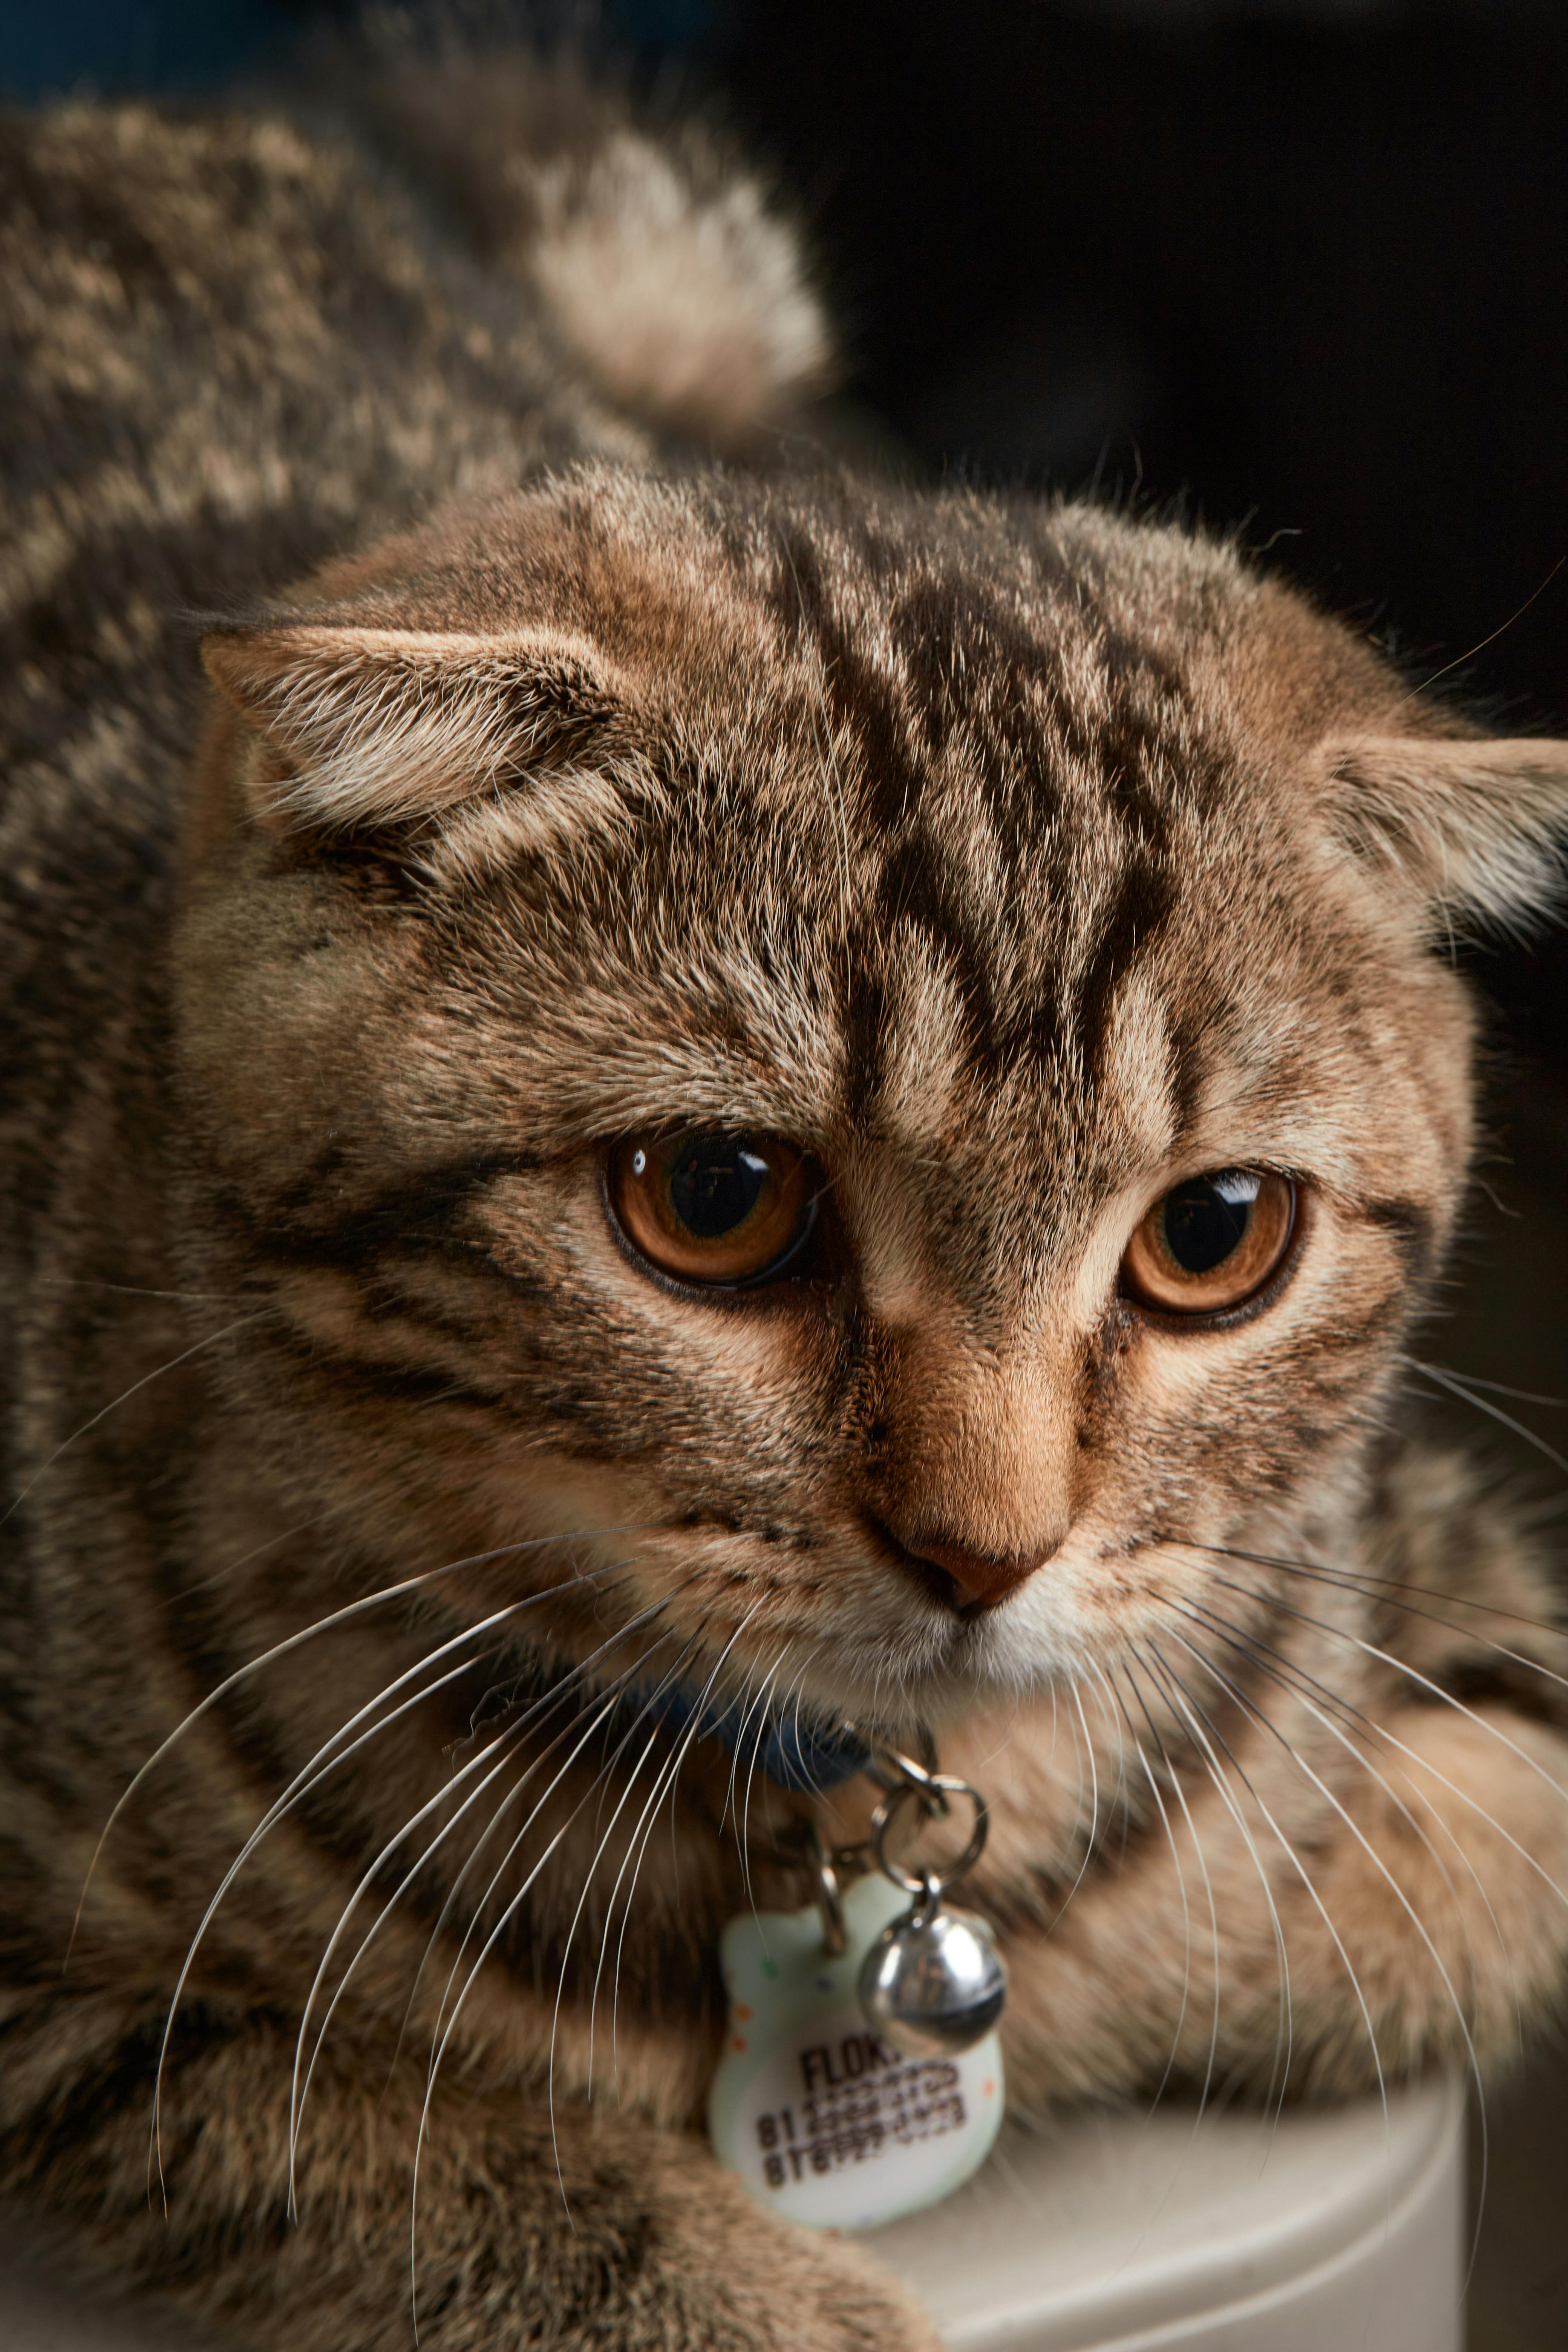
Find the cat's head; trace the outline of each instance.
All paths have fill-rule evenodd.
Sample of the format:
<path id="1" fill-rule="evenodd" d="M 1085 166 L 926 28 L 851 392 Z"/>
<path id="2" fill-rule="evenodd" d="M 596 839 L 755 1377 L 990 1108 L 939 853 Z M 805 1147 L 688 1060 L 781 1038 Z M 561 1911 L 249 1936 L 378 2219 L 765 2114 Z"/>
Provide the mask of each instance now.
<path id="1" fill-rule="evenodd" d="M 237 1374 L 293 1473 L 408 1566 L 485 1551 L 484 1593 L 513 1597 L 575 1573 L 556 1623 L 598 1640 L 655 1604 L 691 1671 L 884 1716 L 1033 1685 L 1111 1658 L 1212 1572 L 1214 1553 L 1334 1527 L 1380 1423 L 1403 1334 L 1442 1259 L 1472 1150 L 1471 1007 L 1447 952 L 1455 926 L 1521 918 L 1551 887 L 1552 830 L 1568 808 L 1568 749 L 1479 738 L 1420 702 L 1370 648 L 1213 542 L 1077 509 L 812 484 L 658 483 L 592 470 L 437 525 L 327 574 L 297 604 L 207 641 L 224 705 L 201 779 L 181 968 L 197 1255 L 268 1306 L 236 1339 Z"/>

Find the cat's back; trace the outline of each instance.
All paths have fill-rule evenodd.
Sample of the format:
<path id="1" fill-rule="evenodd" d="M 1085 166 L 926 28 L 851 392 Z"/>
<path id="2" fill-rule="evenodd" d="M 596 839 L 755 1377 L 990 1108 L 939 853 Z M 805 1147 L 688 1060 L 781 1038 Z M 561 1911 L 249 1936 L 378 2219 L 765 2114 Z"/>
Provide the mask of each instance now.
<path id="1" fill-rule="evenodd" d="M 262 112 L 181 115 L 138 104 L 79 105 L 0 125 L 0 367 L 9 389 L 0 490 L 0 620 L 5 631 L 0 751 L 11 792 L 42 761 L 56 794 L 98 768 L 112 768 L 115 797 L 138 796 L 146 761 L 188 761 L 195 668 L 190 615 L 278 593 L 324 558 L 425 512 L 442 495 L 504 488 L 540 460 L 603 445 L 607 418 L 551 344 L 522 285 L 477 268 L 355 144 Z"/>
<path id="2" fill-rule="evenodd" d="M 37 1213 L 47 1216 L 58 1139 L 83 1088 L 122 1089 L 128 1059 L 157 1058 L 157 949 L 173 883 L 184 778 L 200 727 L 204 691 L 188 615 L 279 590 L 346 540 L 422 505 L 469 463 L 526 464 L 541 404 L 529 402 L 521 333 L 513 334 L 509 401 L 493 386 L 489 419 L 463 363 L 466 322 L 442 297 L 440 255 L 419 253 L 413 222 L 347 144 L 307 137 L 279 118 L 80 103 L 0 124 L 0 371 L 8 388 L 0 478 L 0 1116 L 9 1246 L 26 1252 Z"/>
<path id="3" fill-rule="evenodd" d="M 189 756 L 186 698 L 158 712 L 148 665 L 196 677 L 180 620 L 279 592 L 322 561 L 422 518 L 441 499 L 506 491 L 540 466 L 593 454 L 647 465 L 677 436 L 735 447 L 810 394 L 826 363 L 826 332 L 794 239 L 742 167 L 690 132 L 648 133 L 578 68 L 508 46 L 485 53 L 385 51 L 285 111 L 81 104 L 0 119 L 0 379 L 7 391 L 0 457 L 1 761 L 5 771 L 53 748 L 67 715 L 54 688 L 68 679 L 74 709 L 101 726 L 118 696 L 182 756 Z"/>
<path id="4" fill-rule="evenodd" d="M 115 1057 L 158 1063 L 159 949 L 174 880 L 184 785 L 207 709 L 195 621 L 276 598 L 321 562 L 422 518 L 444 499 L 499 494 L 543 467 L 590 454 L 647 465 L 677 433 L 740 443 L 816 382 L 826 341 L 793 239 L 748 180 L 698 141 L 641 132 L 618 97 L 510 45 L 486 53 L 384 51 L 289 110 L 79 102 L 0 120 L 0 1188 L 14 1236 L 47 1184 L 47 1144 L 72 1097 Z"/>

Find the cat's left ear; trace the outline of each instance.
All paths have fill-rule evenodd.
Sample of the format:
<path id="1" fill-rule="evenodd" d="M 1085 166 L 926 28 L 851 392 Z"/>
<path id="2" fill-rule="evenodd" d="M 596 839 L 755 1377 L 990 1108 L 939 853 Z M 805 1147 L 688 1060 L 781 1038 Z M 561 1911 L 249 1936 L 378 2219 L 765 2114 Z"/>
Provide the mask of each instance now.
<path id="1" fill-rule="evenodd" d="M 242 784 L 251 814 L 272 827 L 344 835 L 434 819 L 483 795 L 505 794 L 542 815 L 563 793 L 591 799 L 626 735 L 625 709 L 592 649 L 555 632 L 496 635 L 330 625 L 307 619 L 211 632 L 201 647 L 208 675 L 258 740 Z"/>
<path id="2" fill-rule="evenodd" d="M 1391 878 L 1441 919 L 1476 920 L 1510 931 L 1529 928 L 1563 889 L 1568 839 L 1568 741 L 1550 738 L 1460 739 L 1370 736 L 1329 742 L 1321 750 L 1323 790 L 1333 832 L 1358 857 L 1384 864 Z"/>

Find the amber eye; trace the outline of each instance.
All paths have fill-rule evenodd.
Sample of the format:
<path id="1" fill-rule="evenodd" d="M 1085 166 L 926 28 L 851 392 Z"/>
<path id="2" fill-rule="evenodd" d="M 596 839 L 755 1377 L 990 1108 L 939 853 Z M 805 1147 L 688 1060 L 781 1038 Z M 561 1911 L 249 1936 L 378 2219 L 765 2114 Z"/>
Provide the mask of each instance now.
<path id="1" fill-rule="evenodd" d="M 795 1147 L 776 1138 L 689 1129 L 667 1136 L 633 1136 L 616 1148 L 609 1163 L 608 1190 L 616 1219 L 633 1247 L 661 1271 L 687 1282 L 734 1287 L 769 1278 L 796 1260 L 816 1218 L 813 1163 Z"/>
<path id="2" fill-rule="evenodd" d="M 1122 1262 L 1122 1286 L 1137 1302 L 1170 1314 L 1210 1315 L 1241 1304 L 1267 1282 L 1283 1261 L 1291 1244 L 1296 1222 L 1296 1187 L 1278 1174 L 1237 1168 L 1191 1179 L 1175 1187 L 1151 1211 L 1132 1237 Z"/>

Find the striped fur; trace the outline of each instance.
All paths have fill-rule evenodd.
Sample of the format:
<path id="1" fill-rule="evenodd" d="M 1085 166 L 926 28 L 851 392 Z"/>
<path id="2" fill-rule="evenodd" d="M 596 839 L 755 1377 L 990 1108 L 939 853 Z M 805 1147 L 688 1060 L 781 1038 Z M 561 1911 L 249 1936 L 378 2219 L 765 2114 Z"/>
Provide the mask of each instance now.
<path id="1" fill-rule="evenodd" d="M 691 407 L 727 297 L 635 383 L 593 355 L 595 292 L 662 282 L 687 186 L 717 286 L 764 210 L 752 188 L 583 93 L 566 147 L 525 61 L 452 55 L 365 87 L 359 144 L 274 118 L 77 110 L 6 131 L 8 331 L 26 398 L 6 478 L 1 1282 L 7 1317 L 0 1622 L 0 2178 L 72 2215 L 91 2244 L 261 2346 L 383 2347 L 411 2341 L 410 2196 L 424 2346 L 866 2347 L 931 2340 L 896 2286 L 848 2246 L 805 2242 L 745 2204 L 693 2138 L 721 2029 L 716 1936 L 748 1893 L 795 1900 L 784 1844 L 802 1811 L 858 1835 L 868 1788 L 808 1806 L 617 1700 L 651 1679 L 940 1730 L 944 1760 L 986 1787 L 996 1827 L 976 1888 L 1010 1955 L 1010 2074 L 1024 2102 L 1189 2082 L 1329 2096 L 1434 2063 L 1493 2063 L 1562 1983 L 1568 1842 L 1561 1642 L 1533 1544 L 1465 1461 L 1424 1450 L 1398 1412 L 1402 1349 L 1444 1263 L 1473 1151 L 1472 1003 L 1442 950 L 1454 925 L 1529 919 L 1551 887 L 1568 792 L 1564 747 L 1490 741 L 1416 698 L 1368 646 L 1215 542 L 1082 509 L 700 464 L 657 430 L 754 426 L 821 362 L 783 229 L 766 226 L 773 324 L 742 319 L 721 414 Z M 829 1178 L 809 1280 L 699 1301 L 632 1263 L 605 1213 L 605 1150 L 634 1128 L 691 1122 L 779 1132 L 811 1149 Z M 1241 1314 L 1196 1332 L 1139 1313 L 1116 1282 L 1128 1235 L 1178 1178 L 1241 1162 L 1300 1180 L 1305 1230 L 1285 1275 Z M 1051 1559 L 989 1614 L 958 1617 L 879 1531 Z M 607 228 L 650 154 L 652 226 Z M 145 2198 L 152 2117 L 168 2209 Z"/>

